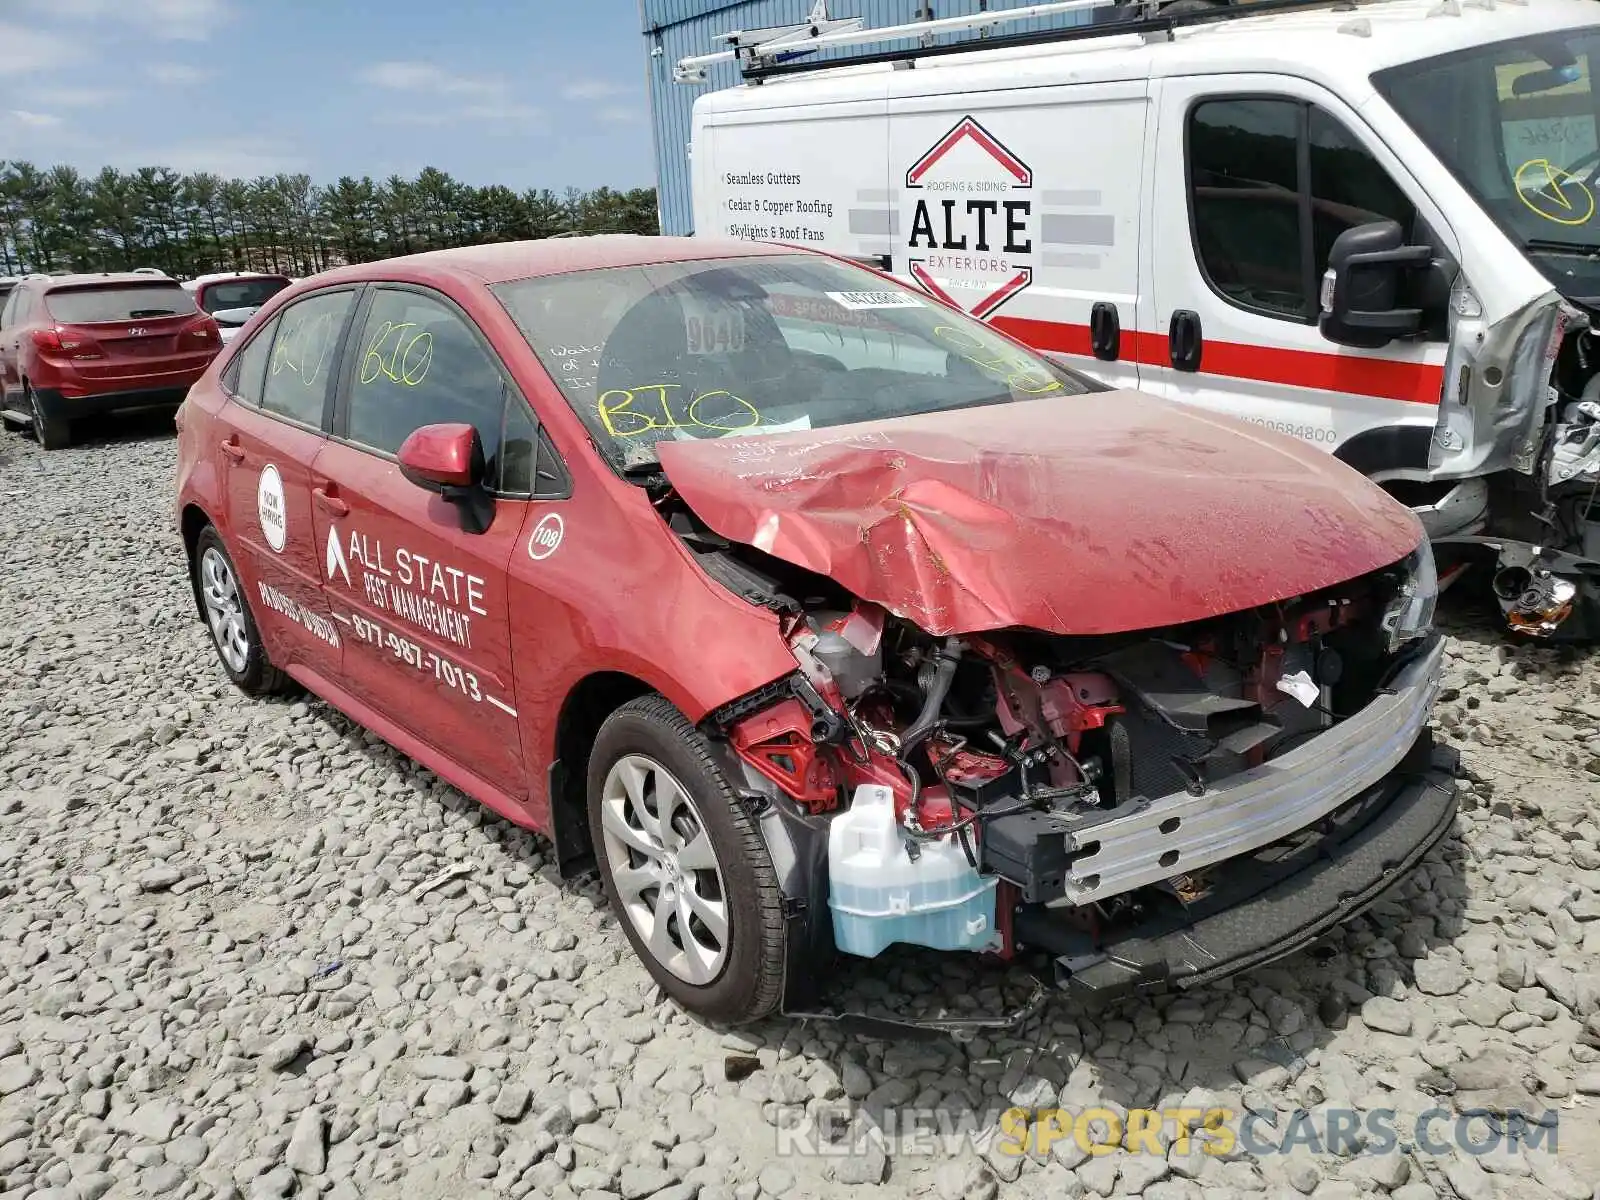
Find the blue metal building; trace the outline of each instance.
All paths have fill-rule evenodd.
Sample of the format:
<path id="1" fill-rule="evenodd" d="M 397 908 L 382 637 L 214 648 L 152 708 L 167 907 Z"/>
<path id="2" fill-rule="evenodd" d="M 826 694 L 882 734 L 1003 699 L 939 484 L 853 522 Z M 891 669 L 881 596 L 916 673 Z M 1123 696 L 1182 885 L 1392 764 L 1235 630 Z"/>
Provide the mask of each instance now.
<path id="1" fill-rule="evenodd" d="M 693 101 L 707 91 L 739 83 L 738 67 L 731 63 L 713 64 L 702 84 L 675 84 L 672 69 L 681 58 L 727 49 L 713 39 L 729 31 L 800 23 L 807 17 L 815 0 L 639 0 L 652 113 L 659 207 L 663 234 L 692 234 L 692 197 L 688 155 Z M 1023 7 L 1042 0 L 829 0 L 828 15 L 835 18 L 861 16 L 869 28 Z M 1004 28 L 1008 33 L 1085 23 L 1089 13 L 1069 13 L 1058 17 L 1020 21 Z M 849 48 L 821 52 L 816 58 L 848 56 Z M 909 40 L 870 47 L 873 51 L 916 44 Z M 960 40 L 973 34 L 944 35 L 939 41 Z"/>

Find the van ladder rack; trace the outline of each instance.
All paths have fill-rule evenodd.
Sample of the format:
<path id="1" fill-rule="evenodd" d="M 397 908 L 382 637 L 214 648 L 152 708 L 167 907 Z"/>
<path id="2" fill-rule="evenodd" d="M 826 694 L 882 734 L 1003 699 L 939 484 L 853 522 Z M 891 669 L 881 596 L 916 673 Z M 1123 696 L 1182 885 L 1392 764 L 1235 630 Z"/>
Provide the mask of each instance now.
<path id="1" fill-rule="evenodd" d="M 1360 7 L 1355 0 L 1240 0 L 1213 9 L 1161 15 L 1161 0 L 1070 0 L 864 30 L 861 18 L 829 19 L 825 0 L 818 0 L 807 23 L 792 26 L 730 32 L 717 39 L 733 44 L 732 50 L 681 59 L 673 72 L 676 83 L 695 83 L 706 79 L 705 66 L 718 62 L 739 61 L 744 81 L 755 83 L 782 76 L 885 63 L 913 64 L 920 58 L 1137 34 L 1170 36 L 1175 29 L 1288 11 L 1321 10 L 1356 13 Z M 990 36 L 991 27 L 1018 21 L 1107 8 L 1146 14 L 1115 22 Z M 823 49 L 913 39 L 922 42 L 917 46 L 804 62 L 791 61 Z M 1436 11 L 1441 15 L 1459 15 L 1462 7 L 1492 7 L 1495 0 L 1443 0 Z M 977 31 L 980 36 L 940 45 L 928 44 L 938 34 Z"/>

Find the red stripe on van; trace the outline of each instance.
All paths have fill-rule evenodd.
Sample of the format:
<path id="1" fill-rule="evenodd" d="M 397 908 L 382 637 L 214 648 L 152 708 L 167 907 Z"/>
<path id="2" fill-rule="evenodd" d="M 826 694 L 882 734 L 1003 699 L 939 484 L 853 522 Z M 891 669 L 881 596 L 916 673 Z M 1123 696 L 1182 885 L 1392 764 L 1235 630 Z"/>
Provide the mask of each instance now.
<path id="1" fill-rule="evenodd" d="M 1266 347 L 1206 339 L 1203 345 L 1202 374 L 1304 387 L 1406 402 L 1438 405 L 1445 374 L 1441 365 Z M 1036 349 L 1084 357 L 1092 356 L 1089 326 L 1013 317 L 995 317 L 990 324 Z M 1170 366 L 1167 335 L 1126 330 L 1121 332 L 1123 359 L 1152 366 Z"/>

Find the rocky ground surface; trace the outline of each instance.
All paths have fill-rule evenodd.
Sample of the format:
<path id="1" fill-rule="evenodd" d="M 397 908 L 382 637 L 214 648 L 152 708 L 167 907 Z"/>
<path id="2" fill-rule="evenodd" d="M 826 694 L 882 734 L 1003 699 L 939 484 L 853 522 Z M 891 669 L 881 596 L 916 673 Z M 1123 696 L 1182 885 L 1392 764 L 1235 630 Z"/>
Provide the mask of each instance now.
<path id="1" fill-rule="evenodd" d="M 1458 831 L 1391 900 L 1313 950 L 1197 996 L 1088 1014 L 1056 1002 L 1014 1036 L 926 1043 L 847 1040 L 828 1027 L 776 1020 L 737 1034 L 700 1027 L 658 999 L 592 884 L 560 887 L 542 842 L 492 817 L 315 701 L 250 702 L 230 688 L 193 613 L 168 509 L 176 457 L 168 423 L 117 425 L 91 444 L 47 455 L 15 434 L 0 439 L 0 1195 L 48 1200 L 154 1197 L 569 1197 L 673 1200 L 885 1194 L 967 1200 L 1033 1196 L 1517 1198 L 1600 1196 L 1600 671 L 1590 657 L 1504 647 L 1484 620 L 1455 628 L 1442 722 L 1468 773 Z M 1291 1152 L 1085 1153 L 1070 1134 L 1020 1157 L 978 1137 L 968 1149 L 907 1136 L 903 1113 L 920 1107 L 927 1131 L 991 1130 L 1010 1105 L 1222 1108 L 1258 1114 L 1254 1144 L 1292 1130 Z M 964 960 L 906 953 L 853 972 L 839 984 L 856 998 L 909 1009 L 998 1005 L 1020 982 Z M 1431 1149 L 1405 1150 L 1420 1112 L 1489 1112 L 1466 1127 L 1481 1143 L 1506 1109 L 1558 1117 L 1557 1148 L 1461 1150 L 1452 1118 L 1432 1125 Z M 806 1109 L 849 1119 L 848 1155 L 801 1154 L 781 1133 Z M 1384 1154 L 1375 1114 L 1393 1112 L 1400 1147 Z M 1354 1139 L 1331 1136 L 1353 1110 L 1362 1124 Z"/>

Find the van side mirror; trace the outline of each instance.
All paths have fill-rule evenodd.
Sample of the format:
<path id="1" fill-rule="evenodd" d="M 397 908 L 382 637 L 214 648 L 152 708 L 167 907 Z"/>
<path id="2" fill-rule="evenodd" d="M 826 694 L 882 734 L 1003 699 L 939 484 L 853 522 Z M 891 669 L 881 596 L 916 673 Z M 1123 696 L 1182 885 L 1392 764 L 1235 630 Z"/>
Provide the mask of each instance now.
<path id="1" fill-rule="evenodd" d="M 1401 225 L 1388 219 L 1346 229 L 1333 243 L 1321 290 L 1321 314 L 1319 326 L 1323 336 L 1336 343 L 1359 348 L 1378 349 L 1393 340 L 1417 334 L 1424 326 L 1425 310 L 1400 304 L 1407 273 L 1432 266 L 1433 248 L 1426 245 L 1406 245 Z"/>
<path id="2" fill-rule="evenodd" d="M 437 494 L 457 508 L 462 531 L 479 535 L 488 529 L 494 514 L 494 498 L 485 486 L 487 468 L 481 440 L 475 426 L 463 423 L 425 425 L 413 431 L 399 447 L 397 458 L 401 474 L 411 483 Z"/>

